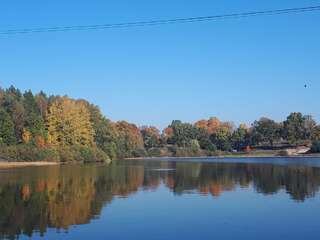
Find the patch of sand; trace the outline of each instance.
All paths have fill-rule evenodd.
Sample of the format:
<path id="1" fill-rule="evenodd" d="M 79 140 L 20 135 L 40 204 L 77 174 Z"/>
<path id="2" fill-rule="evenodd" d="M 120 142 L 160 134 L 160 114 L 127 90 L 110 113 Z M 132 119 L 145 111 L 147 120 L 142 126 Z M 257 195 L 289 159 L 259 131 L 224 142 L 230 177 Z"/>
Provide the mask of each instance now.
<path id="1" fill-rule="evenodd" d="M 46 166 L 57 165 L 60 163 L 56 162 L 1 162 L 0 160 L 0 169 L 9 168 L 27 167 L 34 166 Z"/>

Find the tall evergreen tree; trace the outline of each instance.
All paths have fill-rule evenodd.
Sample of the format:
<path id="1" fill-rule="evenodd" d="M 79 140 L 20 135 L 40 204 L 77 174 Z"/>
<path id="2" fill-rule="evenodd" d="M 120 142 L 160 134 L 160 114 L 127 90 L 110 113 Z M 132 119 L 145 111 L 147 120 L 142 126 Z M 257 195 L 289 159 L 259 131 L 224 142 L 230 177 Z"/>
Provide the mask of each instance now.
<path id="1" fill-rule="evenodd" d="M 31 91 L 28 91 L 23 94 L 24 100 L 25 118 L 25 122 L 24 126 L 32 135 L 34 139 L 36 136 L 40 136 L 45 137 L 46 135 L 46 131 L 45 122 L 41 114 L 40 109 L 37 103 L 36 99 Z"/>
<path id="2" fill-rule="evenodd" d="M 16 140 L 14 130 L 14 125 L 12 120 L 9 114 L 2 108 L 0 108 L 0 143 L 8 145 L 11 145 L 16 144 Z"/>

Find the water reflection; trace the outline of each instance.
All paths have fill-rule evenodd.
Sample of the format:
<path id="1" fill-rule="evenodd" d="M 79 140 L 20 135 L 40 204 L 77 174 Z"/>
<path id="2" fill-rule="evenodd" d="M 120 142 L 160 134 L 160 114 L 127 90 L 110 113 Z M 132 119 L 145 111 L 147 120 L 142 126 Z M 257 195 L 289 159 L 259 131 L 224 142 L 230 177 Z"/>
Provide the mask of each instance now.
<path id="1" fill-rule="evenodd" d="M 314 197 L 319 190 L 320 180 L 320 168 L 305 166 L 282 166 L 270 164 L 228 163 L 202 163 L 147 161 L 137 161 L 131 162 L 124 161 L 108 166 L 58 166 L 22 169 L 0 171 L 0 239 L 15 239 L 22 234 L 30 236 L 36 231 L 44 236 L 48 228 L 53 228 L 67 230 L 73 225 L 87 224 L 93 219 L 99 216 L 103 207 L 108 204 L 116 197 L 127 197 L 138 191 L 155 190 L 162 184 L 175 194 L 179 196 L 189 193 L 208 195 L 218 197 L 226 191 L 232 191 L 238 188 L 251 188 L 258 193 L 267 194 L 274 194 L 284 189 L 292 199 L 302 203 L 308 198 Z"/>

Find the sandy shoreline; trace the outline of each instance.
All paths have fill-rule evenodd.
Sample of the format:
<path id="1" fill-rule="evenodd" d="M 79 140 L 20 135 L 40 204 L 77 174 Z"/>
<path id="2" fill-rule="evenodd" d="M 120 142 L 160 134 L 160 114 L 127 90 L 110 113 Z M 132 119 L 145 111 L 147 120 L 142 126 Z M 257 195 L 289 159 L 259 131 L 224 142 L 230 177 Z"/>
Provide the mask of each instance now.
<path id="1" fill-rule="evenodd" d="M 0 160 L 0 169 L 13 168 L 27 167 L 36 166 L 48 166 L 57 165 L 60 163 L 56 162 L 1 162 Z"/>
<path id="2" fill-rule="evenodd" d="M 275 155 L 269 154 L 271 155 L 265 154 L 258 155 L 250 154 L 245 154 L 241 155 L 230 155 L 210 156 L 204 156 L 184 157 L 143 157 L 129 158 L 125 158 L 125 160 L 146 160 L 151 159 L 149 160 L 156 159 L 194 159 L 219 158 L 219 159 L 228 158 L 320 158 L 320 154 L 297 155 L 287 156 L 283 156 Z"/>
<path id="3" fill-rule="evenodd" d="M 211 156 L 207 156 L 179 157 L 147 157 L 127 158 L 123 159 L 126 160 L 146 160 L 167 159 L 195 159 L 216 158 L 220 158 L 218 159 L 225 158 L 320 158 L 320 154 L 310 154 L 306 155 L 290 156 L 280 156 L 269 154 L 271 155 L 265 154 L 267 155 L 261 154 L 262 155 L 248 154 L 244 154 L 242 155 L 229 155 Z M 0 169 L 17 168 L 27 167 L 48 166 L 60 165 L 62 163 L 56 162 L 40 162 L 42 161 L 34 162 L 10 162 L 0 161 Z"/>

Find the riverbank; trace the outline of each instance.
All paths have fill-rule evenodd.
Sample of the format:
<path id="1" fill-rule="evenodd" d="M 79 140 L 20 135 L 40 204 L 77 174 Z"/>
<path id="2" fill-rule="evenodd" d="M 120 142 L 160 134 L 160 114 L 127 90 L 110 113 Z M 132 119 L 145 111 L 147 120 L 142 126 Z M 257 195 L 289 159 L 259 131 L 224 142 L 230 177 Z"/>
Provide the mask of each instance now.
<path id="1" fill-rule="evenodd" d="M 144 157 L 130 158 L 126 158 L 126 160 L 135 160 L 156 159 L 163 158 L 178 159 L 186 159 L 197 158 L 201 159 L 206 158 L 302 158 L 320 158 L 320 154 L 319 153 L 315 154 L 306 154 L 294 155 L 282 156 L 277 153 L 233 153 L 228 154 L 224 154 L 213 156 L 189 156 L 179 157 L 171 156 L 151 157 Z"/>
<path id="2" fill-rule="evenodd" d="M 31 162 L 48 163 L 53 163 L 57 162 L 64 163 L 88 163 L 105 162 L 107 163 L 111 161 L 108 155 L 96 146 L 54 146 L 38 147 L 31 144 L 18 144 L 20 145 L 6 146 L 0 146 L 0 162 L 9 163 L 17 162 L 18 163 L 27 163 Z"/>
<path id="3" fill-rule="evenodd" d="M 154 157 L 145 157 L 127 158 L 124 160 L 137 160 L 158 159 L 164 159 L 168 158 L 173 159 L 193 159 L 197 158 L 201 159 L 208 158 L 270 158 L 297 158 L 301 157 L 306 158 L 320 158 L 320 154 L 305 154 L 301 155 L 285 156 L 281 156 L 274 154 L 256 154 L 245 153 L 243 154 L 228 154 L 213 156 L 206 156 L 174 157 L 170 156 Z M 0 169 L 19 168 L 31 167 L 50 166 L 59 165 L 62 163 L 58 162 L 37 161 L 31 162 L 4 162 L 0 161 Z"/>
<path id="4" fill-rule="evenodd" d="M 61 163 L 55 162 L 0 162 L 0 169 L 17 168 L 28 167 L 47 166 L 58 165 Z"/>

